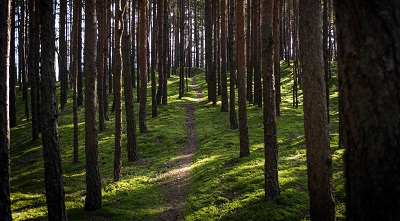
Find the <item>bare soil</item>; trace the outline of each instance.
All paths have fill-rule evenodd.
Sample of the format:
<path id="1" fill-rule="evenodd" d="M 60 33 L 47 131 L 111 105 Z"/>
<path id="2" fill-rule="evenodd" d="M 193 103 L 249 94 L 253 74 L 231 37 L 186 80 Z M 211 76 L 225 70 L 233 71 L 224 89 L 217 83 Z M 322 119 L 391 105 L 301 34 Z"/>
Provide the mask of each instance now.
<path id="1" fill-rule="evenodd" d="M 186 110 L 185 128 L 187 133 L 188 140 L 186 144 L 182 147 L 180 155 L 175 160 L 175 166 L 166 171 L 161 180 L 161 194 L 164 195 L 167 202 L 168 208 L 160 214 L 160 220 L 170 221 L 173 220 L 184 220 L 183 207 L 187 194 L 187 186 L 190 173 L 190 166 L 193 159 L 193 155 L 197 148 L 198 140 L 198 136 L 195 131 L 195 118 L 194 114 L 195 110 L 195 103 L 191 102 L 182 105 L 182 108 Z M 191 86 L 196 93 L 197 97 L 196 103 L 202 99 L 202 93 L 193 80 Z"/>

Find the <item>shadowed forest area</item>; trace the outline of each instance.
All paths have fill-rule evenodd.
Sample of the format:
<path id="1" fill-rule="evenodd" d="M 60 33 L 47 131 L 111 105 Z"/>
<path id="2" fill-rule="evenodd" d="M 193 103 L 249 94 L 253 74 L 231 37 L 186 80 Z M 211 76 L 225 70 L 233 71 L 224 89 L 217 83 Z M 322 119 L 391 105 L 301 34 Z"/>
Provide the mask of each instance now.
<path id="1" fill-rule="evenodd" d="M 0 0 L 0 221 L 29 220 L 294 220 L 397 220 L 400 215 L 400 129 L 400 18 L 398 1 L 316 0 L 85 0 Z"/>

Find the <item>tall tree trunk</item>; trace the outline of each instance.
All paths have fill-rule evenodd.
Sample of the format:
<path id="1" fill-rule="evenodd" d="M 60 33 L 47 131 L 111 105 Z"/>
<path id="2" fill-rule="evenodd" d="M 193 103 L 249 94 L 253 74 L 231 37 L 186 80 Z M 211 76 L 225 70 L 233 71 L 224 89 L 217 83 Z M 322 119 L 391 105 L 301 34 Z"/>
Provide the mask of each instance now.
<path id="1" fill-rule="evenodd" d="M 274 13 L 273 17 L 274 47 L 274 69 L 275 87 L 276 97 L 275 95 L 276 116 L 279 117 L 280 115 L 281 90 L 280 89 L 280 47 L 281 43 L 280 42 L 281 37 L 280 35 L 281 13 L 280 15 L 281 9 L 281 0 L 274 0 Z"/>
<path id="2" fill-rule="evenodd" d="M 136 12 L 137 0 L 131 0 L 131 8 L 130 27 L 130 33 L 129 33 L 131 37 L 131 75 L 132 87 L 135 88 L 136 86 L 136 70 L 135 66 L 136 50 L 135 44 L 136 42 Z"/>
<path id="3" fill-rule="evenodd" d="M 121 40 L 124 27 L 123 26 L 122 13 L 120 0 L 115 0 L 115 16 L 116 18 L 114 30 L 115 40 L 115 55 L 114 78 L 114 92 L 115 114 L 115 141 L 114 164 L 114 181 L 118 181 L 121 179 L 122 161 L 122 68 L 123 70 L 122 63 Z"/>
<path id="4" fill-rule="evenodd" d="M 228 101 L 227 80 L 227 47 L 226 24 L 226 2 L 225 0 L 221 0 L 220 4 L 221 8 L 221 100 L 222 102 L 221 107 L 221 111 L 224 112 L 228 112 Z"/>
<path id="5" fill-rule="evenodd" d="M 123 66 L 124 88 L 125 106 L 127 126 L 127 138 L 128 160 L 133 161 L 138 160 L 136 129 L 136 123 L 135 119 L 133 97 L 132 82 L 131 67 L 132 69 L 131 59 L 130 55 L 131 47 L 130 37 L 128 33 L 128 4 L 126 0 L 122 0 L 124 28 L 123 32 L 122 41 L 122 50 Z"/>
<path id="6" fill-rule="evenodd" d="M 26 4 L 24 0 L 21 0 L 20 4 L 21 4 L 20 20 L 19 29 L 19 56 L 20 54 L 19 60 L 21 72 L 22 84 L 23 96 L 25 111 L 25 115 L 26 119 L 29 119 L 30 113 L 29 115 L 28 98 L 28 79 L 26 67 L 26 37 L 25 10 L 25 4 Z"/>
<path id="7" fill-rule="evenodd" d="M 249 142 L 248 132 L 247 117 L 246 101 L 245 76 L 245 57 L 243 48 L 245 44 L 244 19 L 244 10 L 243 6 L 244 0 L 237 0 L 237 39 L 238 45 L 237 50 L 238 70 L 237 68 L 238 76 L 238 96 L 239 118 L 239 122 L 240 144 L 240 157 L 245 157 L 250 155 Z"/>
<path id="8" fill-rule="evenodd" d="M 400 139 L 399 123 L 400 97 L 400 66 L 400 51 L 398 50 L 400 38 L 399 15 L 400 2 L 395 0 L 383 1 L 349 1 L 338 0 L 336 3 L 339 65 L 340 74 L 342 78 L 342 84 L 339 92 L 342 96 L 345 133 L 346 137 L 345 142 L 346 151 L 345 156 L 346 195 L 346 219 L 351 220 L 397 220 L 400 216 L 400 190 L 398 184 L 400 180 L 400 151 L 399 147 Z"/>
<path id="9" fill-rule="evenodd" d="M 104 91 L 103 93 L 104 85 L 104 80 L 105 64 L 104 60 L 105 60 L 105 53 L 106 48 L 104 44 L 105 44 L 105 34 L 104 27 L 105 29 L 104 14 L 104 0 L 97 0 L 96 6 L 97 6 L 96 10 L 98 19 L 98 32 L 99 32 L 97 61 L 97 69 L 98 75 L 97 82 L 98 90 L 97 88 L 98 96 L 98 104 L 99 114 L 98 118 L 99 122 L 99 128 L 100 132 L 104 132 L 106 128 L 105 123 L 105 116 L 104 109 L 105 111 L 104 102 Z"/>
<path id="10" fill-rule="evenodd" d="M 196 0 L 194 2 L 194 40 L 195 58 L 195 67 L 199 68 L 199 39 L 198 34 L 199 36 L 198 29 L 198 1 Z"/>
<path id="11" fill-rule="evenodd" d="M 85 44 L 84 57 L 85 89 L 85 140 L 86 162 L 86 188 L 87 194 L 84 208 L 88 211 L 93 211 L 101 208 L 101 181 L 98 162 L 98 145 L 96 119 L 96 94 L 97 90 L 96 79 L 97 79 L 96 58 L 97 35 L 95 9 L 96 4 L 95 0 L 87 0 L 85 3 Z"/>
<path id="12" fill-rule="evenodd" d="M 153 15 L 153 28 L 151 36 L 151 44 L 152 48 L 151 53 L 152 58 L 151 61 L 151 71 L 150 69 L 151 75 L 151 87 L 152 107 L 152 117 L 154 118 L 158 116 L 158 110 L 157 105 L 158 107 L 157 97 L 158 99 L 157 92 L 157 86 L 155 69 L 157 57 L 156 39 L 158 23 L 157 16 L 157 6 L 156 8 L 157 1 L 153 1 L 152 11 Z"/>
<path id="13" fill-rule="evenodd" d="M 304 102 L 304 123 L 307 153 L 307 163 L 308 185 L 310 201 L 310 214 L 311 220 L 335 220 L 335 208 L 333 195 L 332 176 L 332 161 L 330 149 L 330 143 L 328 131 L 328 126 L 325 95 L 325 87 L 323 73 L 324 68 L 323 63 L 322 40 L 321 32 L 322 26 L 322 17 L 320 1 L 310 0 L 301 0 L 299 5 L 300 9 L 299 19 L 300 43 L 302 46 L 302 62 L 304 74 L 303 84 Z"/>
<path id="14" fill-rule="evenodd" d="M 238 124 L 236 110 L 235 99 L 236 101 L 235 94 L 235 87 L 236 75 L 236 71 L 234 63 L 236 54 L 236 45 L 234 39 L 234 27 L 236 27 L 235 20 L 236 22 L 235 15 L 235 4 L 236 6 L 235 0 L 228 0 L 229 2 L 229 8 L 228 31 L 228 47 L 229 61 L 230 83 L 230 93 L 229 97 L 230 115 L 230 128 L 232 129 L 236 129 L 238 128 Z"/>
<path id="15" fill-rule="evenodd" d="M 163 75 L 164 73 L 162 92 L 162 105 L 167 105 L 167 79 L 170 75 L 170 68 L 168 64 L 167 59 L 169 52 L 169 43 L 168 45 L 169 39 L 169 18 L 168 14 L 169 14 L 168 0 L 164 0 L 164 37 L 163 42 L 164 40 L 163 49 L 164 49 L 163 54 L 164 61 L 163 68 Z"/>
<path id="16" fill-rule="evenodd" d="M 78 103 L 78 87 L 79 63 L 78 61 L 79 57 L 78 52 L 79 54 L 78 44 L 79 40 L 78 39 L 82 37 L 78 35 L 80 26 L 79 27 L 80 9 L 80 0 L 74 0 L 74 6 L 73 12 L 74 10 L 73 23 L 73 43 L 72 41 L 73 47 L 73 62 L 72 60 L 73 68 L 73 113 L 74 135 L 74 154 L 73 163 L 78 163 L 79 155 L 78 156 L 79 148 L 79 136 L 78 115 L 78 109 L 77 111 Z"/>
<path id="17" fill-rule="evenodd" d="M 213 35 L 212 31 L 213 23 L 212 9 L 213 7 L 212 0 L 205 0 L 205 46 L 206 68 L 206 74 L 208 86 L 208 100 L 213 102 L 213 105 L 216 105 L 216 99 L 213 98 L 216 97 L 216 84 L 214 84 L 215 78 L 215 74 L 213 60 L 213 54 L 212 43 Z"/>
<path id="18" fill-rule="evenodd" d="M 249 103 L 253 103 L 253 67 L 252 63 L 253 59 L 252 56 L 254 49 L 253 51 L 252 45 L 253 41 L 252 40 L 252 30 L 253 32 L 252 24 L 253 26 L 252 11 L 252 0 L 248 0 L 247 3 L 247 9 L 246 7 L 247 12 L 246 43 L 246 55 L 247 75 L 246 100 L 247 99 Z"/>
<path id="19" fill-rule="evenodd" d="M 146 17 L 146 0 L 139 0 L 138 5 L 139 3 L 139 48 L 140 68 L 139 66 L 140 72 L 140 96 L 139 119 L 139 128 L 141 133 L 147 132 L 146 119 L 146 115 L 147 93 L 147 63 L 146 54 L 147 40 Z"/>
<path id="20" fill-rule="evenodd" d="M 78 53 L 77 57 L 78 65 L 78 83 L 77 81 L 78 90 L 77 88 L 78 94 L 77 105 L 80 106 L 84 105 L 83 104 L 83 97 L 84 99 L 83 92 L 83 83 L 84 85 L 82 66 L 82 23 L 83 5 L 82 0 L 80 0 L 78 5 L 79 9 L 78 28 L 78 35 L 79 37 L 77 42 L 78 46 Z"/>
<path id="21" fill-rule="evenodd" d="M 29 45 L 28 64 L 29 80 L 31 88 L 30 93 L 31 91 L 31 112 L 32 116 L 31 120 L 32 124 L 32 140 L 37 140 L 39 137 L 39 129 L 38 124 L 39 126 L 38 111 L 38 92 L 37 88 L 38 86 L 37 77 L 35 71 L 36 67 L 40 63 L 36 63 L 35 54 L 36 45 L 35 42 L 35 34 L 37 26 L 35 18 L 36 18 L 36 0 L 31 0 L 28 5 L 29 7 Z"/>
<path id="22" fill-rule="evenodd" d="M 10 30 L 11 26 L 10 21 L 10 0 L 0 0 L 0 160 L 0 215 L 0 221 L 12 221 L 10 194 L 10 139 L 9 104 L 9 77 L 8 73 L 9 73 L 10 37 Z"/>
<path id="23" fill-rule="evenodd" d="M 157 43 L 158 67 L 158 72 L 159 76 L 158 81 L 157 102 L 158 105 L 161 105 L 161 102 L 163 93 L 163 89 L 164 83 L 163 85 L 164 77 L 163 69 L 164 57 L 164 53 L 163 55 L 164 49 L 163 50 L 164 45 L 164 41 L 163 43 L 164 37 L 164 4 L 163 0 L 157 0 Z"/>
<path id="24" fill-rule="evenodd" d="M 46 200 L 48 211 L 48 220 L 67 220 L 65 204 L 62 169 L 57 118 L 58 118 L 58 112 L 56 95 L 54 62 L 55 60 L 55 18 L 53 10 L 53 1 L 49 0 L 41 0 L 39 6 L 40 6 L 41 44 L 41 69 L 42 81 L 41 86 L 43 118 L 43 129 L 42 136 L 45 176 L 46 196 Z"/>
<path id="25" fill-rule="evenodd" d="M 184 71 L 185 61 L 184 63 L 185 57 L 184 50 L 185 46 L 184 35 L 184 21 L 185 19 L 184 0 L 178 0 L 179 4 L 180 20 L 179 24 L 180 28 L 180 42 L 179 47 L 180 45 L 179 53 L 180 57 L 179 61 L 180 65 L 180 85 L 179 90 L 180 88 L 179 95 L 179 99 L 181 99 L 183 97 L 185 88 L 184 77 Z"/>
<path id="26" fill-rule="evenodd" d="M 323 22 L 323 28 L 322 26 L 323 32 L 323 49 L 324 69 L 324 75 L 326 94 L 326 102 L 327 108 L 328 124 L 330 121 L 329 102 L 329 57 L 328 38 L 328 33 L 329 29 L 328 24 L 328 1 L 330 0 L 323 0 L 323 18 L 322 16 Z"/>
<path id="27" fill-rule="evenodd" d="M 261 0 L 253 0 L 253 18 L 254 16 L 253 22 L 254 20 L 253 27 L 253 33 L 254 45 L 253 49 L 254 53 L 253 59 L 254 65 L 254 100 L 253 104 L 259 106 L 257 107 L 262 107 L 262 91 L 261 70 L 261 66 L 260 61 L 261 63 L 260 48 L 260 16 L 259 1 Z"/>
<path id="28" fill-rule="evenodd" d="M 262 13 L 261 20 L 262 59 L 263 94 L 264 107 L 263 105 L 264 135 L 265 162 L 264 166 L 265 184 L 265 200 L 272 200 L 279 196 L 280 194 L 278 179 L 278 143 L 277 138 L 276 117 L 275 88 L 273 50 L 274 43 L 273 28 L 274 0 L 261 0 L 261 9 Z"/>
<path id="29" fill-rule="evenodd" d="M 60 0 L 60 19 L 59 26 L 60 24 L 59 33 L 59 57 L 60 55 L 59 62 L 59 71 L 60 87 L 61 91 L 60 96 L 60 104 L 61 110 L 64 110 L 65 106 L 67 102 L 68 78 L 67 73 L 67 66 L 66 37 L 65 32 L 66 28 L 66 24 L 67 4 L 67 0 Z"/>
<path id="30" fill-rule="evenodd" d="M 10 45 L 10 57 L 9 78 L 10 85 L 9 92 L 9 109 L 10 127 L 15 127 L 17 124 L 17 118 L 16 114 L 17 110 L 16 103 L 16 91 L 17 77 L 17 73 L 15 57 L 15 32 L 16 26 L 15 15 L 17 8 L 17 1 L 12 1 L 11 4 L 11 24 Z"/>

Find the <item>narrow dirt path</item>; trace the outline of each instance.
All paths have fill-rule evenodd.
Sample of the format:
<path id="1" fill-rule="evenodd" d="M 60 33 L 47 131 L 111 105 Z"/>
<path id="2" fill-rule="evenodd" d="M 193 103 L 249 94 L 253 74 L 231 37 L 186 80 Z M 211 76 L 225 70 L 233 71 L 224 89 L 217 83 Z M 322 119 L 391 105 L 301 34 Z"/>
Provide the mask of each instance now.
<path id="1" fill-rule="evenodd" d="M 165 197 L 169 206 L 160 216 L 160 220 L 170 221 L 173 220 L 184 220 L 183 211 L 183 205 L 187 195 L 187 187 L 190 170 L 190 166 L 193 159 L 193 155 L 197 149 L 198 137 L 195 131 L 195 119 L 194 115 L 195 109 L 195 102 L 191 102 L 182 105 L 182 108 L 186 110 L 185 128 L 187 133 L 188 140 L 186 144 L 182 147 L 180 155 L 176 159 L 176 166 L 163 175 L 163 179 L 161 181 L 162 190 L 161 190 Z M 202 93 L 193 80 L 191 84 L 192 89 L 196 92 L 197 97 L 196 102 L 200 101 L 202 98 Z"/>

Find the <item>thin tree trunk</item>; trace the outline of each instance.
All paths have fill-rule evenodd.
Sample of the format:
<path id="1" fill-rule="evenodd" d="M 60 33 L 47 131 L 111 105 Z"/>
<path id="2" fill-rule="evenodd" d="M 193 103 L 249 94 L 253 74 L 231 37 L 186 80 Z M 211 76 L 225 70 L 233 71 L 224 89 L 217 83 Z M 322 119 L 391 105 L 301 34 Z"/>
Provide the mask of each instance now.
<path id="1" fill-rule="evenodd" d="M 238 76 L 238 96 L 239 118 L 239 123 L 240 145 L 240 157 L 245 157 L 250 155 L 249 142 L 248 132 L 247 117 L 246 101 L 245 76 L 245 57 L 243 48 L 245 44 L 244 21 L 244 11 L 243 6 L 244 0 L 237 0 L 237 39 L 238 45 L 237 49 L 238 69 L 237 68 Z"/>
<path id="2" fill-rule="evenodd" d="M 252 63 L 253 59 L 252 56 L 254 49 L 253 51 L 252 42 L 253 44 L 252 37 L 252 33 L 253 29 L 252 24 L 253 26 L 252 17 L 252 11 L 253 7 L 252 6 L 253 2 L 252 0 L 248 0 L 247 3 L 247 12 L 246 43 L 246 49 L 247 79 L 247 85 L 246 89 L 247 89 L 246 95 L 246 99 L 247 99 L 249 103 L 253 103 L 253 67 Z"/>
<path id="3" fill-rule="evenodd" d="M 85 90 L 85 140 L 86 162 L 86 190 L 87 192 L 84 209 L 88 211 L 94 211 L 101 208 L 101 180 L 99 171 L 98 156 L 98 145 L 96 119 L 96 94 L 97 88 L 96 81 L 97 77 L 96 60 L 95 61 L 97 51 L 96 46 L 97 46 L 96 39 L 97 35 L 95 9 L 95 0 L 86 0 L 85 5 L 85 45 L 84 56 Z"/>
<path id="4" fill-rule="evenodd" d="M 230 80 L 230 93 L 229 97 L 230 111 L 230 128 L 232 129 L 236 129 L 238 128 L 238 124 L 236 110 L 235 99 L 235 89 L 236 71 L 235 66 L 234 64 L 236 47 L 234 39 L 234 27 L 236 27 L 235 20 L 236 22 L 235 15 L 235 0 L 228 0 L 229 2 L 229 9 L 228 30 L 228 38 L 229 36 L 228 43 L 229 64 Z"/>
<path id="5" fill-rule="evenodd" d="M 9 64 L 8 66 L 10 51 L 10 30 L 11 26 L 10 19 L 10 0 L 0 0 L 0 160 L 0 215 L 0 221 L 11 221 L 12 217 L 10 195 L 10 139 L 9 104 L 9 93 L 8 95 L 9 87 L 8 83 L 9 77 Z"/>
<path id="6" fill-rule="evenodd" d="M 25 1 L 21 0 L 21 6 L 20 27 L 20 37 L 19 35 L 20 40 L 19 44 L 20 46 L 20 50 L 19 52 L 20 56 L 19 61 L 21 64 L 21 69 L 22 73 L 21 74 L 22 79 L 23 97 L 25 109 L 25 115 L 26 119 L 29 119 L 30 113 L 29 115 L 28 98 L 28 78 L 26 68 L 26 35 L 25 14 Z"/>
<path id="7" fill-rule="evenodd" d="M 274 13 L 273 17 L 274 47 L 274 67 L 275 89 L 276 94 L 275 98 L 276 116 L 279 117 L 280 115 L 281 89 L 280 91 L 280 41 L 281 37 L 280 34 L 281 14 L 280 16 L 281 8 L 281 0 L 274 0 Z"/>
<path id="8" fill-rule="evenodd" d="M 84 99 L 83 92 L 83 83 L 84 85 L 82 66 L 82 36 L 82 20 L 83 8 L 83 4 L 82 0 L 80 0 L 78 5 L 79 9 L 78 28 L 78 42 L 77 40 L 78 48 L 77 56 L 78 68 L 78 80 L 77 84 L 78 90 L 77 88 L 78 94 L 77 105 L 78 107 L 83 105 L 83 97 Z"/>
<path id="9" fill-rule="evenodd" d="M 213 105 L 215 105 L 217 101 L 213 98 L 216 97 L 216 90 L 214 82 L 215 80 L 215 74 L 213 61 L 212 44 L 212 36 L 213 38 L 212 30 L 213 22 L 212 9 L 213 7 L 212 0 L 205 0 L 205 14 L 205 46 L 206 68 L 206 74 L 208 86 L 208 100 L 213 102 Z"/>
<path id="10" fill-rule="evenodd" d="M 220 4 L 221 8 L 221 103 L 222 101 L 221 107 L 221 111 L 224 112 L 228 112 L 228 101 L 227 80 L 227 47 L 226 24 L 226 2 L 225 0 L 221 0 Z"/>
<path id="11" fill-rule="evenodd" d="M 73 30 L 73 62 L 72 60 L 73 66 L 73 74 L 74 72 L 73 79 L 73 113 L 74 135 L 74 154 L 73 163 L 78 163 L 79 155 L 78 156 L 79 146 L 79 138 L 78 115 L 78 109 L 77 111 L 78 103 L 78 68 L 79 68 L 78 63 L 79 65 L 78 58 L 79 58 L 78 51 L 79 53 L 78 44 L 79 40 L 78 40 L 81 36 L 78 35 L 80 26 L 79 28 L 80 8 L 79 10 L 80 4 L 80 0 L 74 0 L 74 7 Z"/>
<path id="12" fill-rule="evenodd" d="M 258 2 L 261 0 L 253 0 L 253 18 L 254 16 L 253 22 L 254 20 L 253 27 L 253 33 L 254 45 L 253 49 L 254 53 L 253 59 L 254 65 L 254 100 L 253 104 L 259 106 L 257 107 L 262 107 L 262 91 L 261 70 L 261 66 L 260 64 L 261 60 L 260 51 L 261 46 L 260 41 L 260 11 L 259 7 L 260 3 Z"/>
<path id="13" fill-rule="evenodd" d="M 105 33 L 104 29 L 105 29 L 104 23 L 105 25 L 104 18 L 104 0 L 97 0 L 96 6 L 97 6 L 98 28 L 99 33 L 98 46 L 97 66 L 98 76 L 97 80 L 98 94 L 98 104 L 99 114 L 98 118 L 99 122 L 99 128 L 100 132 L 104 132 L 106 128 L 105 123 L 105 119 L 104 94 L 103 89 L 104 91 L 104 85 L 105 63 L 105 52 L 106 48 L 104 44 L 105 44 Z"/>
<path id="14" fill-rule="evenodd" d="M 147 132 L 146 119 L 146 114 L 147 92 L 147 63 L 146 54 L 147 40 L 146 17 L 146 0 L 139 0 L 138 5 L 139 3 L 139 53 L 138 55 L 140 59 L 140 96 L 139 119 L 139 124 L 140 132 L 143 133 Z"/>
<path id="15" fill-rule="evenodd" d="M 53 1 L 49 0 L 44 0 L 39 3 L 40 9 L 40 19 L 41 31 L 40 35 L 41 39 L 41 68 L 42 82 L 41 86 L 43 118 L 43 130 L 42 135 L 45 176 L 46 200 L 48 211 L 48 220 L 67 220 L 63 182 L 59 137 L 57 118 L 58 118 L 58 112 L 55 85 L 55 72 L 54 68 L 55 54 L 55 18 L 53 10 Z"/>
<path id="16" fill-rule="evenodd" d="M 61 88 L 60 97 L 60 104 L 61 110 L 64 110 L 67 100 L 68 80 L 67 71 L 66 67 L 67 67 L 66 36 L 65 34 L 66 26 L 67 2 L 67 1 L 68 0 L 60 0 L 60 17 L 59 26 L 60 24 L 59 33 L 59 53 L 60 51 L 59 57 L 60 55 L 59 62 L 59 68 L 60 90 Z M 32 2 L 34 1 L 29 1 Z"/>
<path id="17" fill-rule="evenodd" d="M 321 34 L 322 20 L 321 5 L 319 1 L 309 0 L 301 0 L 299 6 L 300 6 L 299 25 L 302 62 L 304 73 L 303 86 L 304 100 L 304 123 L 307 153 L 307 163 L 308 185 L 310 201 L 310 214 L 311 220 L 335 220 L 335 208 L 333 195 L 332 176 L 332 162 L 329 137 L 325 95 L 325 87 L 323 73 L 324 68 L 323 63 L 322 38 Z"/>
<path id="18" fill-rule="evenodd" d="M 16 103 L 16 92 L 17 76 L 17 72 L 15 58 L 15 32 L 16 26 L 15 15 L 17 8 L 17 1 L 12 1 L 11 4 L 11 23 L 10 44 L 10 57 L 9 78 L 9 83 L 10 81 L 9 90 L 9 110 L 10 126 L 11 128 L 16 126 L 17 124 L 17 118 L 16 114 L 17 110 Z"/>
<path id="19" fill-rule="evenodd" d="M 157 29 L 157 20 L 156 1 L 153 1 L 153 21 L 153 29 L 151 37 L 151 42 L 152 48 L 151 53 L 152 57 L 151 62 L 151 87 L 152 107 L 152 117 L 154 118 L 158 116 L 158 112 L 157 108 L 158 104 L 157 99 L 157 93 L 156 76 L 155 69 L 157 57 L 156 39 Z"/>
<path id="20" fill-rule="evenodd" d="M 115 40 L 115 55 L 114 78 L 114 93 L 115 115 L 115 137 L 114 168 L 114 181 L 120 181 L 122 174 L 121 169 L 122 171 L 122 68 L 123 70 L 122 63 L 121 40 L 124 27 L 123 26 L 122 13 L 120 0 L 115 0 L 115 16 L 116 18 L 114 30 Z"/>

